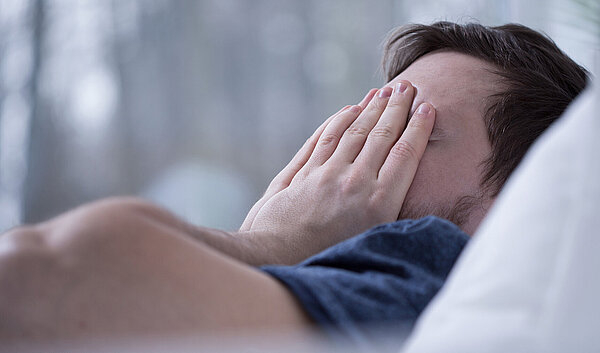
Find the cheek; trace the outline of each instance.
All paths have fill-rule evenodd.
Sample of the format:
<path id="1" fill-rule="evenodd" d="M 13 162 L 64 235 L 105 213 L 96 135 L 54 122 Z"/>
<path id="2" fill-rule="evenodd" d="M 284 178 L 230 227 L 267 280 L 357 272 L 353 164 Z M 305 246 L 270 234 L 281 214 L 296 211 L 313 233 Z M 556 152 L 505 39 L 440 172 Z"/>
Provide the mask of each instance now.
<path id="1" fill-rule="evenodd" d="M 406 198 L 412 205 L 438 205 L 447 199 L 450 192 L 447 178 L 443 177 L 441 171 L 442 169 L 434 155 L 427 151 L 422 158 L 410 188 L 407 194 Z"/>
<path id="2" fill-rule="evenodd" d="M 451 149 L 440 146 L 429 146 L 422 158 L 410 188 L 406 197 L 412 204 L 423 205 L 441 206 L 452 205 L 457 198 L 466 195 L 471 195 L 475 194 L 479 188 L 479 175 L 478 161 L 473 161 L 469 156 L 457 152 L 453 153 Z"/>

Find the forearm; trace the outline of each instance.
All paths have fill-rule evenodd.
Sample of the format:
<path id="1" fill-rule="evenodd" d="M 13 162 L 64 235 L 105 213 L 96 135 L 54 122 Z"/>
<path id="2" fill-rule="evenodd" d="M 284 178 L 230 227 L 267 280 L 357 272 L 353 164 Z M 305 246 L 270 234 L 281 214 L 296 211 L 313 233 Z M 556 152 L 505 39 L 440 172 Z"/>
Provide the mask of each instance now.
<path id="1" fill-rule="evenodd" d="M 293 264 L 308 256 L 299 256 L 301 252 L 288 242 L 285 235 L 258 231 L 232 232 L 195 225 L 186 222 L 170 212 L 152 204 L 141 200 L 130 200 L 127 212 L 131 212 L 143 217 L 142 222 L 148 222 L 157 223 L 168 230 L 175 230 L 221 253 L 253 266 L 258 266 L 268 264 Z"/>
<path id="2" fill-rule="evenodd" d="M 280 244 L 270 234 L 254 232 L 229 232 L 205 227 L 193 226 L 188 226 L 185 233 L 196 240 L 220 252 L 245 263 L 253 266 L 257 266 L 269 264 L 292 264 L 296 262 Z"/>
<path id="3" fill-rule="evenodd" d="M 188 226 L 185 232 L 191 237 L 220 252 L 252 266 L 258 266 L 272 264 L 292 265 L 303 260 L 326 247 L 317 247 L 306 244 L 297 244 L 290 240 L 295 237 L 289 237 L 284 234 L 254 231 L 242 232 L 230 232 L 204 227 L 192 226 Z"/>

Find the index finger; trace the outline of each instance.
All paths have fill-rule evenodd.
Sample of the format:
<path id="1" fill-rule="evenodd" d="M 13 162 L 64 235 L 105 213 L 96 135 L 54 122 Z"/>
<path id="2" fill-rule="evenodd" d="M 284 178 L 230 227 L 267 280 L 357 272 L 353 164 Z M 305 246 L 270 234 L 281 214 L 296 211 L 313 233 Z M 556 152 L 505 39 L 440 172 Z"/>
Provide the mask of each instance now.
<path id="1" fill-rule="evenodd" d="M 315 131 L 305 142 L 298 152 L 296 153 L 292 159 L 277 176 L 273 179 L 264 195 L 274 194 L 278 192 L 289 185 L 291 181 L 298 171 L 305 165 L 312 153 L 322 133 L 329 123 L 341 113 L 351 106 L 346 106 L 331 116 L 318 127 Z"/>
<path id="2" fill-rule="evenodd" d="M 386 159 L 378 174 L 378 180 L 381 184 L 381 190 L 389 196 L 390 205 L 400 210 L 402 204 L 415 175 L 422 156 L 425 150 L 435 122 L 435 109 L 430 103 L 422 103 L 409 121 L 405 130 L 399 139 L 390 150 Z"/>

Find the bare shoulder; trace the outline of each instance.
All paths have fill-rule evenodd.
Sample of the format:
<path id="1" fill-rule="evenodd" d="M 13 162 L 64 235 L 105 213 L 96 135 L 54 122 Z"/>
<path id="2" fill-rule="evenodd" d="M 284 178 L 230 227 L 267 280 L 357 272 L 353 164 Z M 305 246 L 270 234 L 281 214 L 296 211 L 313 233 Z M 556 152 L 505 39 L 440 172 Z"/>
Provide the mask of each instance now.
<path id="1" fill-rule="evenodd" d="M 0 337 L 16 340 L 40 337 L 53 339 L 78 337 L 115 336 L 168 332 L 207 332 L 219 330 L 278 329 L 309 329 L 310 321 L 298 303 L 285 287 L 271 277 L 258 270 L 190 238 L 161 217 L 171 217 L 152 205 L 136 199 L 111 199 L 81 207 L 48 222 L 35 226 L 17 228 L 0 237 L 0 314 L 8 319 L 0 327 Z"/>

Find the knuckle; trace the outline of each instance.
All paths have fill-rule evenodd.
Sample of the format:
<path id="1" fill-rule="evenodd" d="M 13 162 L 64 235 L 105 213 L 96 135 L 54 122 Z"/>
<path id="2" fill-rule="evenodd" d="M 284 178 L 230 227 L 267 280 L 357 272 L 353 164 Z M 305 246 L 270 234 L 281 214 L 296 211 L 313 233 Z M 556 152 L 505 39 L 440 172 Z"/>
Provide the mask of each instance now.
<path id="1" fill-rule="evenodd" d="M 319 140 L 319 145 L 324 146 L 328 146 L 337 143 L 338 139 L 339 141 L 339 136 L 335 134 L 328 133 L 321 136 L 321 137 Z"/>
<path id="2" fill-rule="evenodd" d="M 376 191 L 371 194 L 369 198 L 369 202 L 368 204 L 370 209 L 381 208 L 381 206 L 387 204 L 383 201 L 385 201 L 385 193 Z"/>
<path id="3" fill-rule="evenodd" d="M 353 171 L 344 177 L 341 181 L 340 189 L 343 194 L 350 195 L 359 192 L 363 189 L 364 185 L 364 176 L 361 172 Z"/>
<path id="4" fill-rule="evenodd" d="M 333 161 L 329 161 L 321 166 L 314 168 L 313 173 L 316 177 L 320 179 L 329 184 L 337 184 L 344 176 L 348 174 L 347 169 L 345 169 L 344 164 L 339 162 Z"/>
<path id="5" fill-rule="evenodd" d="M 370 132 L 369 130 L 361 126 L 357 125 L 352 125 L 346 130 L 345 134 L 352 136 L 357 136 L 366 137 Z"/>
<path id="6" fill-rule="evenodd" d="M 368 109 L 371 110 L 379 111 L 384 109 L 387 105 L 389 100 L 387 99 L 378 98 L 374 98 L 371 102 L 371 104 L 369 104 Z"/>
<path id="7" fill-rule="evenodd" d="M 389 125 L 381 125 L 379 126 L 375 126 L 371 132 L 370 133 L 371 136 L 375 137 L 379 137 L 389 139 L 395 138 L 396 137 L 396 133 L 393 128 Z"/>
<path id="8" fill-rule="evenodd" d="M 399 159 L 406 160 L 419 160 L 419 155 L 417 151 L 413 145 L 409 142 L 404 140 L 400 140 L 391 148 L 390 155 L 391 155 Z"/>
<path id="9" fill-rule="evenodd" d="M 334 168 L 329 168 L 326 166 L 321 166 L 316 168 L 315 169 L 315 174 L 318 181 L 320 187 L 324 187 L 325 188 L 329 185 L 336 181 L 339 176 L 339 173 L 334 170 Z"/>
<path id="10" fill-rule="evenodd" d="M 424 119 L 420 119 L 416 118 L 418 119 L 410 119 L 409 124 L 408 124 L 410 129 L 421 131 L 429 129 L 428 128 L 429 123 Z"/>
<path id="11" fill-rule="evenodd" d="M 405 96 L 401 95 L 400 96 L 392 97 L 387 104 L 387 108 L 394 108 L 394 109 L 398 108 L 405 107 L 409 101 Z"/>

